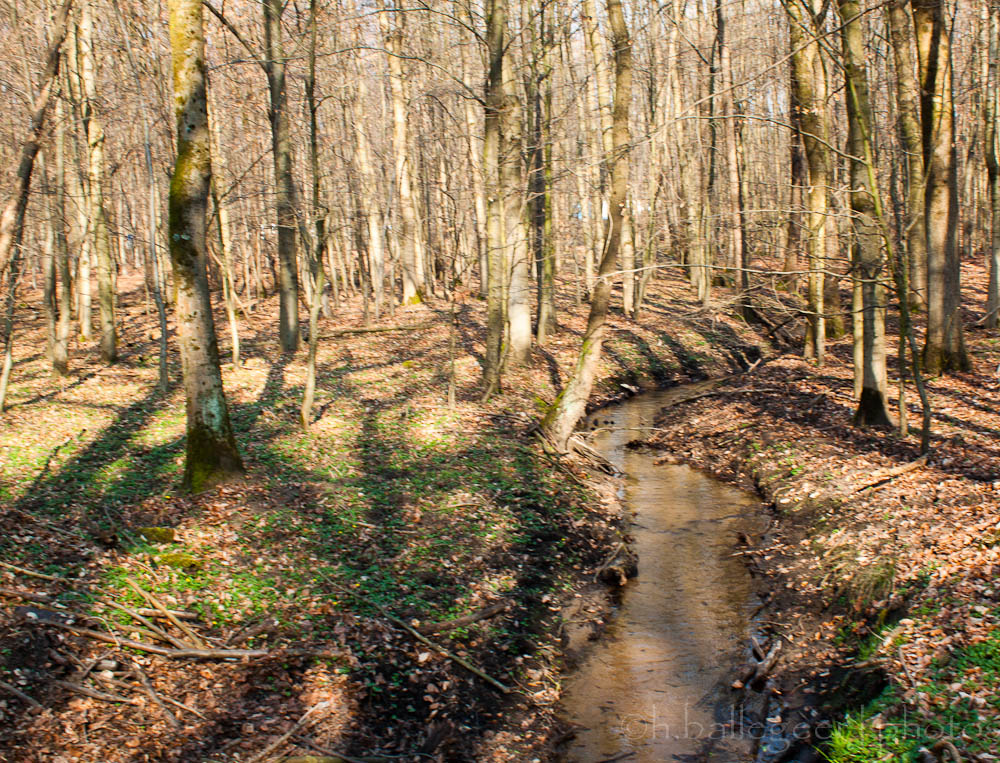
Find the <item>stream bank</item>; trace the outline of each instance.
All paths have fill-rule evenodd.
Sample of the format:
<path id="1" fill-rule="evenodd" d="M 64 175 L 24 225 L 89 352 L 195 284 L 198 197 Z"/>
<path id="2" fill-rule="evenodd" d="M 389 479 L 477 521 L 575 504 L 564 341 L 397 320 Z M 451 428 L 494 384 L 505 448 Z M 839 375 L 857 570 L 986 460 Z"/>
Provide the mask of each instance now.
<path id="1" fill-rule="evenodd" d="M 964 760 L 987 761 L 1000 747 L 1000 594 L 995 583 L 1000 572 L 1000 458 L 995 445 L 1000 422 L 989 401 L 997 399 L 1000 387 L 988 371 L 996 364 L 996 352 L 977 355 L 977 373 L 929 382 L 938 403 L 930 458 L 920 459 L 915 438 L 851 427 L 851 381 L 847 364 L 817 370 L 796 358 L 781 358 L 753 375 L 729 379 L 710 395 L 663 410 L 646 444 L 664 451 L 661 464 L 686 463 L 759 493 L 772 505 L 775 521 L 771 533 L 742 552 L 770 597 L 759 617 L 766 633 L 783 644 L 774 671 L 779 724 L 786 738 L 801 732 L 822 745 L 823 755 L 834 763 L 866 763 L 873 760 L 944 760 L 958 753 Z"/>

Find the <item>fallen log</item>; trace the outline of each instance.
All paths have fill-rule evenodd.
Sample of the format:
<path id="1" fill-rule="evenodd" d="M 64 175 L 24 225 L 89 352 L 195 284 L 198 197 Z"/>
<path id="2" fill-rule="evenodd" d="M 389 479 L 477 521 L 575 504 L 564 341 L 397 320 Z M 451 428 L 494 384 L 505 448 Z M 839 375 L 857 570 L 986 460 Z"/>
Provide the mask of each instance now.
<path id="1" fill-rule="evenodd" d="M 395 332 L 400 331 L 413 331 L 426 329 L 434 326 L 435 322 L 428 322 L 419 324 L 399 325 L 372 327 L 349 328 L 337 329 L 322 335 L 320 338 L 334 338 L 340 336 L 358 334 Z"/>

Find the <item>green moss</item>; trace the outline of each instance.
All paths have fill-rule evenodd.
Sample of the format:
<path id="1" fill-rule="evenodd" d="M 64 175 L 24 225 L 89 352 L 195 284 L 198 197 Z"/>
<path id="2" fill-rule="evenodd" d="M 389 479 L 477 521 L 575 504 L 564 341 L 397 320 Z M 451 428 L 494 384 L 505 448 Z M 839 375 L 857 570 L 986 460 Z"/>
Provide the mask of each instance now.
<path id="1" fill-rule="evenodd" d="M 201 570 L 204 566 L 204 561 L 187 552 L 169 552 L 158 557 L 158 561 L 162 564 L 181 570 Z"/>
<path id="2" fill-rule="evenodd" d="M 166 527 L 144 527 L 138 529 L 138 533 L 147 541 L 151 543 L 169 543 L 175 541 L 175 529 Z"/>

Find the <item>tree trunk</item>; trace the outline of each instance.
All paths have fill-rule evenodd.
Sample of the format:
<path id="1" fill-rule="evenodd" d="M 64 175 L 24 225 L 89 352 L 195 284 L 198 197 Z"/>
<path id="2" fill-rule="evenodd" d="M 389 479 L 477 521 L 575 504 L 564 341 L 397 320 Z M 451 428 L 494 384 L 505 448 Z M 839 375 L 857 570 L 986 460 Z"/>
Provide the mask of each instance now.
<path id="1" fill-rule="evenodd" d="M 177 124 L 177 157 L 169 192 L 169 241 L 177 291 L 176 318 L 186 400 L 187 426 L 184 486 L 197 493 L 242 473 L 243 467 L 234 438 L 222 384 L 217 343 L 206 272 L 206 215 L 211 176 L 210 138 L 208 121 L 205 64 L 205 42 L 201 0 L 170 0 L 168 8 L 173 69 L 173 91 Z"/>
<path id="2" fill-rule="evenodd" d="M 988 173 L 990 208 L 992 212 L 991 241 L 989 248 L 989 280 L 985 324 L 989 328 L 1000 328 L 1000 144 L 1000 132 L 997 128 L 997 119 L 1000 108 L 1000 89 L 998 59 L 1000 55 L 1000 3 L 991 2 L 989 8 L 989 41 L 987 90 L 985 96 L 986 136 L 986 157 Z"/>
<path id="3" fill-rule="evenodd" d="M 906 193 L 905 236 L 908 252 L 909 281 L 912 294 L 910 300 L 915 308 L 924 308 L 927 303 L 927 231 L 925 213 L 925 170 L 921 118 L 920 85 L 918 77 L 912 21 L 908 12 L 909 0 L 893 0 L 887 7 L 888 26 L 893 50 L 896 78 L 896 98 L 900 136 L 906 158 Z"/>
<path id="4" fill-rule="evenodd" d="M 13 366 L 13 320 L 21 269 L 24 222 L 34 165 L 45 129 L 49 104 L 58 74 L 62 47 L 67 31 L 67 17 L 72 0 L 65 0 L 54 19 L 41 87 L 33 102 L 28 135 L 21 146 L 14 191 L 0 214 L 0 273 L 8 271 L 8 291 L 1 330 L 4 349 L 4 356 L 0 378 L 0 412 L 4 411 L 11 370 Z"/>
<path id="5" fill-rule="evenodd" d="M 610 177 L 614 154 L 613 125 L 613 109 L 607 47 L 597 23 L 593 0 L 582 0 L 580 8 L 585 39 L 593 61 L 597 90 L 598 111 L 600 116 L 601 137 L 604 156 L 603 160 L 606 176 Z M 622 229 L 618 247 L 622 273 L 623 307 L 625 315 L 632 316 L 634 312 L 635 278 L 635 257 L 631 215 L 629 206 L 627 178 L 626 177 L 625 197 L 622 203 Z"/>
<path id="6" fill-rule="evenodd" d="M 885 328 L 884 324 L 885 292 L 881 279 L 884 262 L 882 250 L 883 239 L 879 229 L 871 138 L 873 127 L 862 25 L 858 16 L 860 8 L 858 0 L 838 0 L 841 21 L 849 129 L 848 145 L 850 155 L 850 204 L 854 217 L 855 241 L 852 247 L 852 259 L 856 278 L 860 279 L 861 302 L 862 380 L 859 404 L 854 419 L 857 426 L 894 426 L 887 403 Z"/>
<path id="7" fill-rule="evenodd" d="M 357 90 L 354 105 L 354 130 L 357 143 L 357 159 L 361 177 L 360 181 L 361 197 L 368 235 L 368 247 L 374 303 L 374 311 L 376 319 L 382 316 L 384 301 L 385 265 L 385 247 L 380 210 L 377 201 L 377 175 L 372 162 L 369 141 L 365 125 L 364 108 L 367 104 L 368 96 L 364 74 L 359 68 L 357 79 Z"/>
<path id="8" fill-rule="evenodd" d="M 96 112 L 97 94 L 97 67 L 94 38 L 93 0 L 84 0 L 79 27 L 80 70 L 83 90 L 82 114 L 88 149 L 87 207 L 89 218 L 89 232 L 97 267 L 99 321 L 101 330 L 100 343 L 100 358 L 108 364 L 117 360 L 117 345 L 115 311 L 115 264 L 112 257 L 103 193 L 104 177 L 104 132 Z"/>
<path id="9" fill-rule="evenodd" d="M 62 121 L 62 103 L 58 100 L 55 105 L 55 118 L 56 128 L 54 138 L 55 190 L 52 215 L 52 224 L 54 232 L 55 258 L 55 275 L 58 281 L 57 314 L 54 341 L 52 347 L 52 362 L 54 372 L 61 377 L 69 374 L 68 352 L 72 321 L 72 290 L 65 216 L 66 205 L 65 194 L 65 131 Z"/>
<path id="10" fill-rule="evenodd" d="M 486 229 L 487 267 L 487 336 L 483 372 L 484 400 L 500 389 L 500 385 L 504 323 L 503 287 L 503 223 L 500 178 L 500 151 L 502 115 L 504 110 L 503 73 L 506 15 L 505 0 L 487 0 L 486 11 L 488 68 L 484 106 L 485 121 L 484 130 L 483 169 L 487 207 Z"/>
<path id="11" fill-rule="evenodd" d="M 632 55 L 631 42 L 620 0 L 607 0 L 607 9 L 614 47 L 615 85 L 613 108 L 609 219 L 606 229 L 606 242 L 592 298 L 587 327 L 574 372 L 541 423 L 541 428 L 553 447 L 560 452 L 565 452 L 577 423 L 585 411 L 599 363 L 611 292 L 611 277 L 615 268 L 623 232 L 629 168 L 629 150 L 631 141 L 629 115 L 632 90 Z"/>
<path id="12" fill-rule="evenodd" d="M 396 26 L 390 29 L 388 8 L 378 16 L 386 42 L 390 80 L 392 104 L 392 141 L 395 158 L 396 189 L 399 199 L 399 257 L 402 274 L 404 305 L 418 304 L 424 300 L 423 290 L 425 281 L 423 243 L 417 215 L 416 200 L 414 194 L 408 132 L 407 99 L 403 68 L 401 59 L 403 34 L 402 23 L 405 14 L 401 14 Z"/>
<path id="13" fill-rule="evenodd" d="M 953 73 L 949 31 L 946 27 L 943 0 L 912 0 L 920 73 L 923 144 L 926 179 L 925 209 L 928 240 L 927 333 L 924 351 L 924 367 L 931 376 L 952 371 L 969 371 L 970 364 L 965 345 L 960 306 L 960 255 L 957 243 L 958 224 L 957 163 L 954 129 Z"/>
<path id="14" fill-rule="evenodd" d="M 297 223 L 292 165 L 292 148 L 286 89 L 286 63 L 283 49 L 282 16 L 284 4 L 281 0 L 263 0 L 265 49 L 265 71 L 268 79 L 271 132 L 275 182 L 275 202 L 277 221 L 277 242 L 279 266 L 279 337 L 283 352 L 294 352 L 299 346 L 299 317 L 298 310 L 299 288 L 297 268 Z"/>
<path id="15" fill-rule="evenodd" d="M 529 360 L 532 340 L 531 319 L 531 276 L 526 203 L 522 167 L 523 142 L 522 125 L 522 105 L 517 92 L 517 82 L 510 73 L 511 56 L 504 56 L 504 93 L 505 103 L 501 125 L 502 139 L 502 154 L 500 171 L 504 213 L 504 252 L 509 280 L 507 311 L 509 346 L 508 362 L 514 366 L 525 365 Z"/>
<path id="16" fill-rule="evenodd" d="M 216 213 L 219 238 L 219 245 L 222 261 L 223 297 L 231 336 L 232 362 L 234 368 L 240 368 L 240 343 L 239 328 L 236 305 L 235 281 L 232 257 L 232 232 L 229 215 L 229 210 L 218 191 L 218 176 L 213 172 L 211 180 L 211 194 Z M 216 163 L 215 159 L 220 158 L 221 144 L 218 125 L 214 108 L 209 118 L 212 137 L 212 149 L 213 167 Z"/>
<path id="17" fill-rule="evenodd" d="M 813 39 L 819 37 L 822 24 L 820 1 L 810 0 L 808 14 L 796 1 L 784 0 L 789 19 L 792 50 L 792 87 L 797 108 L 797 121 L 802 133 L 808 176 L 807 203 L 807 252 L 809 273 L 807 291 L 808 326 L 804 351 L 805 357 L 822 366 L 825 358 L 825 315 L 823 271 L 826 257 L 826 232 L 830 167 L 828 96 L 827 74 L 819 42 Z"/>

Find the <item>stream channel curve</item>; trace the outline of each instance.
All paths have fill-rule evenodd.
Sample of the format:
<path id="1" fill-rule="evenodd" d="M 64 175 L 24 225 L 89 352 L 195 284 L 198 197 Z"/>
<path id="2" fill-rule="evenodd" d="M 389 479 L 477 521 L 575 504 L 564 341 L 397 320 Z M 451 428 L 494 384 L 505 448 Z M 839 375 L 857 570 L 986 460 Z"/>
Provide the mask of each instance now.
<path id="1" fill-rule="evenodd" d="M 623 473 L 620 497 L 631 518 L 639 574 L 622 589 L 620 604 L 602 637 L 586 651 L 578 667 L 566 678 L 562 702 L 567 720 L 578 728 L 575 737 L 566 745 L 563 761 L 583 763 L 615 759 L 638 763 L 673 761 L 736 763 L 754 760 L 757 742 L 734 706 L 730 684 L 738 667 L 745 663 L 753 628 L 752 617 L 761 608 L 747 567 L 735 552 L 737 532 L 755 536 L 764 531 L 768 518 L 759 498 L 684 465 L 656 465 L 657 454 L 647 449 L 626 447 L 630 441 L 646 439 L 659 412 L 696 391 L 693 384 L 645 393 L 593 412 L 585 424 L 593 433 L 589 443 Z"/>

